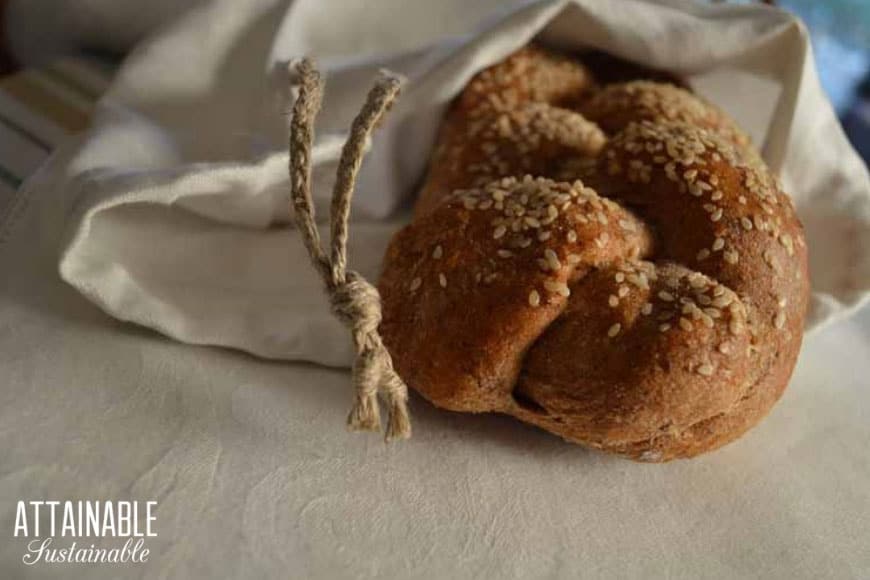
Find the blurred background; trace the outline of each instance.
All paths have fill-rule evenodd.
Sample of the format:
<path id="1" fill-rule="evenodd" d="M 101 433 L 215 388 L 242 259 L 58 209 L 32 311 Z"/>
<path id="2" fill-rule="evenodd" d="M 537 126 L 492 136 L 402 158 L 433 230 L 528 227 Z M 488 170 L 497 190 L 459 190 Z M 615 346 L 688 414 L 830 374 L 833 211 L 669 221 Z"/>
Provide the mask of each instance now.
<path id="1" fill-rule="evenodd" d="M 777 5 L 793 12 L 803 19 L 810 32 L 820 78 L 853 144 L 866 162 L 870 159 L 870 0 L 780 0 Z"/>
<path id="2" fill-rule="evenodd" d="M 65 137 L 86 128 L 94 105 L 108 85 L 127 51 L 156 28 L 209 0 L 10 0 L 0 0 L 0 193 L 13 194 L 24 179 L 40 165 L 48 153 Z M 870 0 L 780 0 L 775 4 L 802 17 L 810 32 L 821 80 L 850 139 L 866 162 L 870 157 Z M 474 0 L 469 0 L 469 12 L 473 13 Z M 750 0 L 729 0 L 736 3 L 746 3 Z"/>

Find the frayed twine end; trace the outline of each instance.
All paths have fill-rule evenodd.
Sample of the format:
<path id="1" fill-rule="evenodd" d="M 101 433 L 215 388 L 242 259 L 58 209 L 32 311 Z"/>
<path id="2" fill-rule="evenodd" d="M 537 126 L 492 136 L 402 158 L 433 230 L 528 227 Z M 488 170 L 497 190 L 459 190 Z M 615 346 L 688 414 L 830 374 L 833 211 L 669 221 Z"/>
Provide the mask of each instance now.
<path id="1" fill-rule="evenodd" d="M 366 393 L 357 396 L 353 406 L 347 418 L 347 425 L 350 430 L 355 431 L 380 431 L 381 427 L 380 413 L 376 393 Z"/>
<path id="2" fill-rule="evenodd" d="M 396 440 L 410 439 L 412 433 L 410 419 L 406 401 L 403 399 L 392 401 L 385 438 L 385 441 L 390 442 Z"/>

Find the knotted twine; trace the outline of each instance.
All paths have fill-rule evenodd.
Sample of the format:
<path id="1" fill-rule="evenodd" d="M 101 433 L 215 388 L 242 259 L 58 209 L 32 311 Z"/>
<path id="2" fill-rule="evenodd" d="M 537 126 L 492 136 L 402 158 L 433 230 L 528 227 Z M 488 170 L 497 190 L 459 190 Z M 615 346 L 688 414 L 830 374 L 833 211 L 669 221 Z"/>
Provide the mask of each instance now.
<path id="1" fill-rule="evenodd" d="M 397 97 L 401 87 L 401 78 L 384 71 L 368 94 L 365 104 L 354 120 L 348 137 L 343 147 L 334 185 L 330 213 L 331 252 L 327 254 L 322 245 L 316 224 L 311 189 L 311 152 L 314 136 L 314 122 L 321 106 L 323 95 L 323 81 L 310 59 L 303 59 L 290 68 L 298 77 L 299 91 L 292 110 L 289 143 L 289 170 L 295 223 L 301 234 L 312 263 L 323 279 L 333 314 L 351 331 L 356 354 L 352 372 L 355 392 L 355 401 L 347 419 L 350 430 L 380 431 L 381 426 L 378 394 L 385 399 L 390 410 L 385 437 L 387 441 L 411 437 L 411 428 L 407 405 L 407 386 L 394 370 L 391 358 L 378 332 L 381 316 L 380 296 L 376 288 L 355 271 L 347 269 L 348 220 L 354 187 L 370 135 Z"/>

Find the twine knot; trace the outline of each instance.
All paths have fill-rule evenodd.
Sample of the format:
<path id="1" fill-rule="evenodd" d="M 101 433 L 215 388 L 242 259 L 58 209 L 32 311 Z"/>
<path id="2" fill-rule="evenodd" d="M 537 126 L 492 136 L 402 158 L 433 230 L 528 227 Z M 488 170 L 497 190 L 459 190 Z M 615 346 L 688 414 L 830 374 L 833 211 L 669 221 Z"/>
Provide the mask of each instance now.
<path id="1" fill-rule="evenodd" d="M 389 440 L 410 437 L 411 428 L 407 405 L 407 387 L 393 368 L 392 360 L 378 332 L 381 319 L 381 301 L 377 289 L 357 272 L 347 269 L 348 222 L 354 185 L 364 154 L 366 140 L 399 93 L 401 83 L 398 77 L 384 73 L 369 93 L 365 104 L 353 123 L 338 166 L 330 214 L 331 251 L 328 255 L 321 244 L 319 231 L 316 226 L 311 191 L 311 149 L 314 137 L 313 124 L 322 101 L 323 82 L 310 60 L 304 59 L 293 67 L 299 79 L 299 94 L 294 104 L 290 130 L 289 165 L 295 221 L 313 264 L 323 278 L 333 314 L 351 330 L 356 354 L 353 369 L 353 380 L 356 396 L 346 424 L 353 430 L 380 430 L 379 394 L 389 405 L 389 417 L 385 437 Z"/>
<path id="2" fill-rule="evenodd" d="M 376 333 L 381 321 L 381 307 L 380 296 L 376 288 L 355 271 L 347 271 L 347 282 L 337 286 L 331 291 L 330 300 L 332 311 L 339 320 L 350 329 L 353 335 L 355 345 L 358 355 L 363 345 L 368 342 L 367 337 Z"/>

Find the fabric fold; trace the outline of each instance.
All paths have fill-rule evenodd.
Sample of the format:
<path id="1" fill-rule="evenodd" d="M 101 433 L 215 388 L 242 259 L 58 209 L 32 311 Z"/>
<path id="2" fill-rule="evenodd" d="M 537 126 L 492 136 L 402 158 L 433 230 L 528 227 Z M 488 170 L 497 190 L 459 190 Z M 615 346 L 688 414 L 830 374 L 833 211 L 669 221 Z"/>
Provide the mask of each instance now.
<path id="1" fill-rule="evenodd" d="M 378 69 L 386 67 L 409 78 L 407 89 L 372 143 L 357 184 L 349 246 L 351 265 L 367 277 L 376 279 L 386 243 L 402 223 L 426 164 L 444 108 L 474 74 L 532 40 L 568 51 L 595 49 L 683 75 L 698 92 L 732 114 L 751 133 L 793 197 L 806 228 L 814 295 L 808 329 L 852 312 L 870 296 L 870 185 L 866 167 L 850 146 L 818 82 L 806 30 L 788 13 L 760 6 L 716 6 L 677 1 L 546 0 L 499 15 L 476 33 L 409 51 L 387 38 L 378 39 L 346 18 L 335 21 L 336 44 L 299 33 L 315 27 L 317 0 L 300 0 L 287 12 L 277 3 L 238 19 L 227 2 L 196 11 L 135 51 L 100 106 L 93 126 L 74 156 L 62 185 L 66 196 L 75 196 L 58 265 L 61 277 L 115 318 L 147 326 L 183 342 L 226 346 L 264 357 L 345 366 L 353 359 L 346 331 L 334 320 L 290 218 L 286 141 L 288 111 L 293 95 L 281 64 L 304 54 L 318 58 L 328 83 L 314 154 L 314 197 L 319 215 L 325 217 L 336 159 L 351 119 Z"/>

